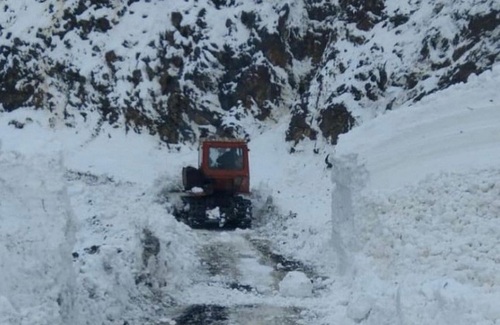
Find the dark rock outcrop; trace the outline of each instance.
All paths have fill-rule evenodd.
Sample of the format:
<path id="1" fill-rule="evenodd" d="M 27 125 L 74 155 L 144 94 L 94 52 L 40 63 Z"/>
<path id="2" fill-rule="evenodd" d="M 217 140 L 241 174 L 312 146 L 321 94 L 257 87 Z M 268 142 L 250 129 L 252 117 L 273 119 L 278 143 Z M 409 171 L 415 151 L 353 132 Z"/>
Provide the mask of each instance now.
<path id="1" fill-rule="evenodd" d="M 320 111 L 320 117 L 318 118 L 319 126 L 323 136 L 328 139 L 329 139 L 332 144 L 336 144 L 338 139 L 339 135 L 347 132 L 351 129 L 355 122 L 355 120 L 349 112 L 345 105 L 341 104 L 333 104 Z"/>

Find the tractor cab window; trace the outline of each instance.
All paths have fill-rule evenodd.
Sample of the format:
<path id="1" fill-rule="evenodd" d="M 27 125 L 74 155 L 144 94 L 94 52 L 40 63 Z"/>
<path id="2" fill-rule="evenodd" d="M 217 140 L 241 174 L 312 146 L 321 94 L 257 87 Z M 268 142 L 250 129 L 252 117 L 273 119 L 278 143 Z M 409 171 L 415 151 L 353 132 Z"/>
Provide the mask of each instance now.
<path id="1" fill-rule="evenodd" d="M 242 148 L 230 148 L 214 147 L 209 148 L 209 167 L 214 169 L 239 170 L 243 168 L 243 152 Z"/>

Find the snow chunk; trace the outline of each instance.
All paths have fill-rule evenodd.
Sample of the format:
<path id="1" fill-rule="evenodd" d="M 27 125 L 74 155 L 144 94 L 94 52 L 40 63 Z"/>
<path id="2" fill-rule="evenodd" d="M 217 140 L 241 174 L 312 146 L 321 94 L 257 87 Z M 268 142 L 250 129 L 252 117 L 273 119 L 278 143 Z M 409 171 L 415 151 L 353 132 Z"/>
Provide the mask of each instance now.
<path id="1" fill-rule="evenodd" d="M 193 187 L 190 191 L 194 194 L 200 194 L 204 193 L 204 190 L 202 188 L 198 187 Z"/>
<path id="2" fill-rule="evenodd" d="M 206 211 L 206 215 L 208 219 L 215 220 L 221 219 L 223 216 L 220 211 L 219 207 L 215 207 L 215 208 Z"/>
<path id="3" fill-rule="evenodd" d="M 312 287 L 313 289 L 312 281 L 304 273 L 297 271 L 290 271 L 279 284 L 279 289 L 281 294 L 285 296 L 302 297 L 307 297 L 312 295 Z"/>
<path id="4" fill-rule="evenodd" d="M 346 312 L 347 316 L 351 319 L 358 323 L 368 318 L 369 315 L 373 307 L 374 299 L 368 296 L 361 296 L 350 302 Z"/>

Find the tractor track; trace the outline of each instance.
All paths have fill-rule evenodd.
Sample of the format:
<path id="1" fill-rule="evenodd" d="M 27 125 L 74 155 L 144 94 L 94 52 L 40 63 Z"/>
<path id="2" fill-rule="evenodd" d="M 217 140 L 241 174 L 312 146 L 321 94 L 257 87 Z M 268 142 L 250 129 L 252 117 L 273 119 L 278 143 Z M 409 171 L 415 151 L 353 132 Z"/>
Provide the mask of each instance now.
<path id="1" fill-rule="evenodd" d="M 204 324 L 231 325 L 244 324 L 288 325 L 309 324 L 308 320 L 315 315 L 297 298 L 290 299 L 280 295 L 279 284 L 287 272 L 297 270 L 312 276 L 314 270 L 296 261 L 289 260 L 278 254 L 272 252 L 268 243 L 263 239 L 252 237 L 252 231 L 217 231 L 195 230 L 203 243 L 198 252 L 200 259 L 200 272 L 194 276 L 193 285 L 185 289 L 178 301 L 180 305 L 173 320 L 176 325 L 187 324 L 193 325 Z"/>

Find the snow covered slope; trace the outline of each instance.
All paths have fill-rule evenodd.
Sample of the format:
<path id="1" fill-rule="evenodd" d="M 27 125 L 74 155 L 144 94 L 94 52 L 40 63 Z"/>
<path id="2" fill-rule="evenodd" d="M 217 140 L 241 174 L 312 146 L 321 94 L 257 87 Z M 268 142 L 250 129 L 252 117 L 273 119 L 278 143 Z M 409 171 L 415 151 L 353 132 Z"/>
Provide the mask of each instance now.
<path id="1" fill-rule="evenodd" d="M 393 190 L 404 185 L 413 185 L 427 176 L 444 172 L 468 172 L 472 169 L 479 170 L 497 166 L 500 159 L 500 128 L 498 124 L 500 120 L 500 110 L 498 100 L 498 88 L 495 82 L 499 77 L 499 67 L 497 64 L 492 72 L 485 73 L 479 77 L 473 75 L 467 84 L 460 84 L 438 93 L 427 97 L 417 104 L 409 106 L 403 106 L 392 112 L 354 129 L 348 134 L 341 137 L 342 141 L 335 149 L 337 155 L 357 154 L 358 163 L 362 165 L 369 171 L 370 177 L 368 187 L 380 190 Z"/>
<path id="2" fill-rule="evenodd" d="M 257 125 L 264 129 L 272 128 L 275 120 L 285 120 L 288 126 L 279 132 L 291 142 L 324 137 L 335 143 L 339 134 L 346 132 L 353 125 L 370 119 L 385 111 L 422 98 L 436 91 L 466 80 L 471 74 L 484 72 L 500 60 L 498 45 L 500 38 L 500 3 L 495 0 L 465 0 L 446 2 L 439 0 L 406 1 L 395 0 L 351 1 L 307 0 L 192 0 L 171 2 L 160 0 L 109 1 L 83 0 L 22 2 L 17 0 L 4 0 L 0 9 L 0 111 L 10 111 L 25 107 L 50 110 L 53 124 L 73 127 L 78 124 L 88 124 L 98 132 L 103 124 L 112 124 L 127 131 L 153 133 L 167 143 L 195 141 L 202 134 L 239 135 L 253 137 L 247 124 Z M 99 113 L 99 119 L 86 119 L 93 112 Z"/>

